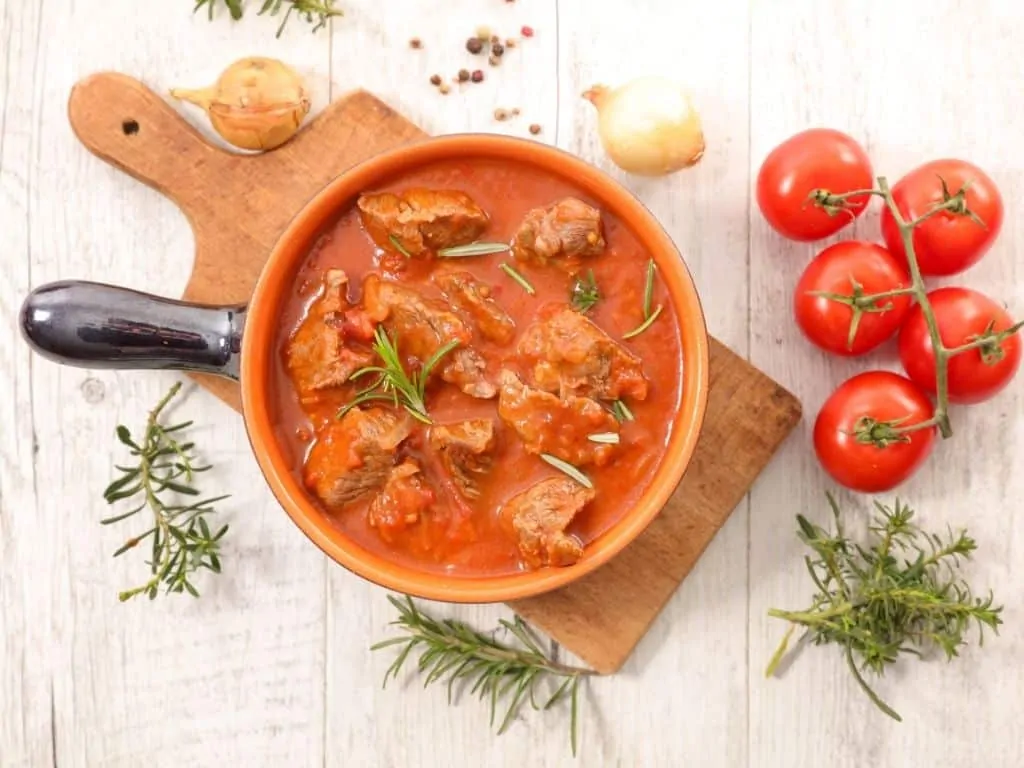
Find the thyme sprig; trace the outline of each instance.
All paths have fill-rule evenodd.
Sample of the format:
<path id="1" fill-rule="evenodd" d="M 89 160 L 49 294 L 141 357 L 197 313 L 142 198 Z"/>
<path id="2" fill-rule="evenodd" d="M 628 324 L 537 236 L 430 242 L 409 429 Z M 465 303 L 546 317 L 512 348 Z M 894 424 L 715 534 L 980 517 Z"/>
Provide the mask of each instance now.
<path id="1" fill-rule="evenodd" d="M 897 500 L 891 507 L 875 502 L 877 512 L 868 528 L 873 540 L 867 548 L 846 537 L 837 503 L 828 495 L 835 523 L 833 534 L 797 515 L 799 537 L 815 554 L 805 558 L 807 569 L 817 589 L 808 608 L 802 611 L 769 610 L 769 615 L 792 623 L 765 671 L 772 676 L 785 655 L 791 635 L 797 626 L 805 627 L 807 639 L 815 645 L 838 644 L 857 683 L 877 707 L 899 722 L 903 719 L 875 693 L 861 672 L 871 672 L 879 676 L 904 653 L 923 658 L 924 651 L 939 647 L 949 661 L 956 657 L 970 627 L 976 625 L 982 645 L 985 627 L 998 634 L 1002 607 L 993 607 L 993 596 L 975 597 L 969 585 L 956 574 L 961 558 L 968 559 L 978 545 L 965 531 L 949 531 L 945 537 L 924 531 L 913 524 L 914 510 Z"/>
<path id="2" fill-rule="evenodd" d="M 313 26 L 312 31 L 315 32 L 324 27 L 332 17 L 342 16 L 343 12 L 335 6 L 335 0 L 263 0 L 257 15 L 279 16 L 283 10 L 284 15 L 275 36 L 280 37 L 292 15 L 295 14 Z M 215 8 L 222 5 L 227 8 L 231 18 L 236 22 L 244 17 L 244 0 L 195 0 L 194 13 L 205 7 L 211 21 L 214 17 Z"/>
<path id="3" fill-rule="evenodd" d="M 229 497 L 223 495 L 188 503 L 168 503 L 171 495 L 195 497 L 201 494 L 194 486 L 195 475 L 210 469 L 210 465 L 197 466 L 193 442 L 178 442 L 178 434 L 192 425 L 191 420 L 165 427 L 160 421 L 160 416 L 182 387 L 178 381 L 149 413 L 142 440 L 136 440 L 124 424 L 117 427 L 116 436 L 136 461 L 135 466 L 116 466 L 121 475 L 104 490 L 104 499 L 111 505 L 123 500 L 134 499 L 140 502 L 129 511 L 100 520 L 106 526 L 134 516 L 148 509 L 153 516 L 153 526 L 140 534 L 130 538 L 114 553 L 115 558 L 136 547 L 147 539 L 151 539 L 150 577 L 143 585 L 118 593 L 122 602 L 144 593 L 153 600 L 163 584 L 165 594 L 187 592 L 196 598 L 200 595 L 191 578 L 200 569 L 221 573 L 220 542 L 229 528 L 225 524 L 213 533 L 206 518 L 214 513 L 214 504 Z"/>
<path id="4" fill-rule="evenodd" d="M 398 616 L 391 624 L 399 627 L 407 634 L 379 642 L 370 647 L 374 651 L 387 648 L 399 649 L 398 655 L 385 673 L 384 686 L 398 675 L 414 650 L 420 651 L 415 671 L 424 676 L 424 687 L 440 682 L 446 683 L 449 704 L 453 703 L 457 686 L 469 686 L 469 691 L 488 703 L 492 728 L 499 711 L 503 710 L 497 733 L 505 733 L 527 700 L 535 710 L 547 710 L 568 698 L 570 709 L 570 742 L 573 755 L 577 753 L 579 694 L 580 683 L 587 677 L 596 674 L 593 670 L 561 664 L 548 657 L 542 650 L 526 625 L 517 617 L 512 621 L 500 620 L 500 627 L 510 633 L 519 644 L 505 644 L 457 620 L 433 618 L 417 607 L 409 597 L 402 599 L 389 595 L 388 599 L 398 612 Z M 560 681 L 546 700 L 538 701 L 538 687 L 544 680 Z"/>
<path id="5" fill-rule="evenodd" d="M 442 346 L 416 371 L 409 373 L 404 368 L 397 344 L 397 338 L 393 339 L 383 327 L 379 325 L 375 328 L 373 347 L 382 364 L 360 368 L 351 374 L 349 382 L 374 373 L 377 377 L 374 382 L 356 394 L 354 398 L 338 411 L 337 418 L 341 418 L 352 409 L 366 402 L 379 400 L 390 401 L 396 406 L 404 407 L 413 417 L 425 424 L 433 423 L 427 412 L 425 400 L 427 382 L 433 370 L 445 356 L 459 345 L 459 340 L 453 340 Z"/>

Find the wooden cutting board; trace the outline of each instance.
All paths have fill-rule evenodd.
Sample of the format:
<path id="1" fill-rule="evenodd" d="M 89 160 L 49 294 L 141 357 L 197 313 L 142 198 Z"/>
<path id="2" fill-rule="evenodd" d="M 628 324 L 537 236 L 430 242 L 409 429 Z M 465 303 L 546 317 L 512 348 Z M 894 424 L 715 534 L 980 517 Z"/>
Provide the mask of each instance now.
<path id="1" fill-rule="evenodd" d="M 215 304 L 246 302 L 270 250 L 290 219 L 322 186 L 345 169 L 386 149 L 425 138 L 426 134 L 371 94 L 359 91 L 334 101 L 289 143 L 272 152 L 256 156 L 233 154 L 212 146 L 163 99 L 134 78 L 115 73 L 99 73 L 76 84 L 69 99 L 69 118 L 74 132 L 90 151 L 172 199 L 190 220 L 196 239 L 195 261 L 184 299 Z M 710 364 L 710 396 L 705 424 L 691 465 L 672 499 L 643 535 L 607 565 L 561 591 L 513 603 L 512 608 L 601 673 L 617 671 L 800 417 L 802 407 L 792 394 L 712 338 Z M 238 386 L 226 379 L 198 376 L 199 381 L 236 410 L 241 410 Z"/>

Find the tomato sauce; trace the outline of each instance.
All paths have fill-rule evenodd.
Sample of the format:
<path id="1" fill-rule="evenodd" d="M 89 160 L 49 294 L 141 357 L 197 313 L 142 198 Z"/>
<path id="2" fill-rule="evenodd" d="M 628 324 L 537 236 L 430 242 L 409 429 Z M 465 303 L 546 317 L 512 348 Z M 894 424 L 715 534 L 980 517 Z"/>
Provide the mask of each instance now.
<path id="1" fill-rule="evenodd" d="M 271 377 L 277 435 L 301 483 L 304 460 L 319 425 L 326 424 L 351 397 L 351 390 L 323 390 L 315 400 L 301 403 L 285 363 L 285 348 L 330 268 L 342 268 L 349 277 L 349 300 L 359 302 L 363 277 L 376 270 L 415 288 L 426 296 L 444 300 L 429 276 L 445 266 L 466 271 L 493 288 L 493 296 L 517 323 L 513 342 L 500 346 L 475 336 L 473 345 L 487 360 L 489 374 L 497 374 L 504 362 L 514 365 L 517 341 L 541 308 L 568 303 L 574 278 L 558 265 L 537 266 L 516 261 L 509 253 L 453 259 L 395 259 L 395 254 L 384 254 L 365 232 L 354 203 L 320 237 L 295 277 L 295 290 L 279 321 L 277 365 Z M 371 493 L 339 511 L 323 511 L 333 524 L 361 546 L 391 560 L 422 569 L 467 576 L 509 574 L 522 568 L 515 541 L 500 523 L 498 511 L 507 500 L 542 479 L 560 474 L 537 456 L 525 452 L 516 434 L 497 417 L 497 398 L 482 401 L 464 394 L 455 387 L 435 380 L 428 391 L 428 410 L 434 422 L 441 424 L 472 418 L 489 418 L 495 422 L 497 441 L 492 470 L 480 478 L 480 496 L 463 500 L 428 448 L 419 425 L 402 451 L 419 461 L 436 498 L 431 511 L 420 523 L 386 541 L 366 519 Z M 468 158 L 426 165 L 369 192 L 400 191 L 413 186 L 462 190 L 490 215 L 490 223 L 480 241 L 509 242 L 527 211 L 572 195 L 600 209 L 607 248 L 602 255 L 584 260 L 580 271 L 593 270 L 601 297 L 587 316 L 615 340 L 641 324 L 648 254 L 628 228 L 567 180 L 543 170 L 494 159 Z M 670 425 L 680 401 L 682 357 L 679 324 L 665 287 L 655 280 L 653 306 L 663 305 L 662 315 L 644 333 L 620 343 L 640 358 L 649 384 L 647 399 L 626 401 L 636 420 L 623 422 L 615 458 L 604 467 L 586 466 L 597 495 L 576 517 L 567 530 L 586 545 L 624 515 L 648 486 L 664 454 Z M 531 296 L 498 267 L 502 262 L 512 265 L 537 291 Z"/>

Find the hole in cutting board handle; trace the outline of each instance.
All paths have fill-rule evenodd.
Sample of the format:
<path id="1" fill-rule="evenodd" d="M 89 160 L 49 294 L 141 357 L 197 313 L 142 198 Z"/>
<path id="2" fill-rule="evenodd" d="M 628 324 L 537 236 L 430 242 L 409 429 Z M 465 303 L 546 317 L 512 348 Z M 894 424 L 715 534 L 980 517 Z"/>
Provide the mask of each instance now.
<path id="1" fill-rule="evenodd" d="M 122 122 L 122 131 L 125 136 L 133 136 L 139 133 L 140 128 L 139 124 L 136 120 L 128 118 Z"/>

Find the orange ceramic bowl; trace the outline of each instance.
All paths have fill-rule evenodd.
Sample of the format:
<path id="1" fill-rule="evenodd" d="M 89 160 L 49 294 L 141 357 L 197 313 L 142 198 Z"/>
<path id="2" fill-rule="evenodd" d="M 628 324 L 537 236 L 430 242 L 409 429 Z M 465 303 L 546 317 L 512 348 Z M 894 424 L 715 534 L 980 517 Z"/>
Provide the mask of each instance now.
<path id="1" fill-rule="evenodd" d="M 648 210 L 620 185 L 580 159 L 543 144 L 494 135 L 452 135 L 427 140 L 383 153 L 340 175 L 303 208 L 279 239 L 260 277 L 248 308 L 242 343 L 241 380 L 244 416 L 254 453 L 274 495 L 297 526 L 331 559 L 371 582 L 400 593 L 442 601 L 475 603 L 508 601 L 536 595 L 567 585 L 601 566 L 635 539 L 662 509 L 682 477 L 692 457 L 704 418 L 708 389 L 708 339 L 701 305 L 692 277 L 673 242 Z M 322 230 L 362 192 L 424 164 L 447 159 L 477 156 L 495 158 L 538 167 L 570 180 L 625 223 L 655 259 L 679 319 L 683 354 L 681 404 L 674 416 L 666 454 L 646 492 L 631 509 L 623 509 L 619 521 L 586 547 L 583 558 L 572 566 L 497 576 L 453 576 L 418 570 L 366 551 L 332 525 L 292 472 L 282 446 L 275 440 L 270 392 L 270 377 L 280 314 L 293 287 L 293 277 Z"/>

